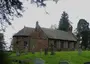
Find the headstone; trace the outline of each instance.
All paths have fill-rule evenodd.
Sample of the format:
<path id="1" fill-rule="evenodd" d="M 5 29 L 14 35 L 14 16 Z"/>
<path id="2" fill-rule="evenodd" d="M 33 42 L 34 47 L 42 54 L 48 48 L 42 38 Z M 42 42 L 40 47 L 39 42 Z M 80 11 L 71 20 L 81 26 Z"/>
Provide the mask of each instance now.
<path id="1" fill-rule="evenodd" d="M 20 56 L 20 54 L 18 50 L 16 53 L 16 56 Z"/>
<path id="2" fill-rule="evenodd" d="M 54 46 L 55 45 L 51 44 L 51 55 L 54 55 L 55 54 L 54 50 Z"/>
<path id="3" fill-rule="evenodd" d="M 86 62 L 83 64 L 90 64 L 90 62 Z"/>
<path id="4" fill-rule="evenodd" d="M 49 54 L 48 53 L 48 48 L 45 48 L 45 55 Z"/>
<path id="5" fill-rule="evenodd" d="M 25 54 L 29 53 L 28 52 L 28 46 L 26 46 L 25 49 Z"/>
<path id="6" fill-rule="evenodd" d="M 12 62 L 18 62 L 18 60 L 14 59 L 13 58 Z"/>
<path id="7" fill-rule="evenodd" d="M 29 64 L 30 62 L 30 60 L 28 59 L 23 60 L 24 62 L 24 64 Z"/>
<path id="8" fill-rule="evenodd" d="M 78 50 L 78 55 L 81 55 L 82 51 L 82 49 L 80 47 Z"/>
<path id="9" fill-rule="evenodd" d="M 19 45 L 17 45 L 16 50 L 16 56 L 20 56 L 20 52 Z"/>
<path id="10" fill-rule="evenodd" d="M 35 54 L 34 48 L 36 47 L 33 45 L 32 50 L 32 54 Z"/>
<path id="11" fill-rule="evenodd" d="M 40 49 L 40 58 L 42 55 L 42 49 Z"/>
<path id="12" fill-rule="evenodd" d="M 19 64 L 25 64 L 23 60 L 14 60 L 16 59 L 12 60 L 12 62 L 14 62 L 16 64 L 16 63 Z"/>
<path id="13" fill-rule="evenodd" d="M 19 64 L 23 64 L 24 63 L 20 60 L 18 60 L 18 62 Z"/>
<path id="14" fill-rule="evenodd" d="M 66 61 L 60 61 L 59 64 L 70 64 Z"/>
<path id="15" fill-rule="evenodd" d="M 36 58 L 34 62 L 34 64 L 45 64 L 45 61 L 40 58 Z"/>

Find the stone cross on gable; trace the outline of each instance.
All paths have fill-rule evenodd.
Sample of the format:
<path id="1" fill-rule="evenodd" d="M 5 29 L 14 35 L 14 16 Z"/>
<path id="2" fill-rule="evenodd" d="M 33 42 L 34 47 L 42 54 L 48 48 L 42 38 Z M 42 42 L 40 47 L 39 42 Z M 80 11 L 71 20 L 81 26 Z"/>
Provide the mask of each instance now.
<path id="1" fill-rule="evenodd" d="M 40 22 L 36 21 L 36 31 L 38 31 L 39 27 L 40 29 L 39 23 Z"/>

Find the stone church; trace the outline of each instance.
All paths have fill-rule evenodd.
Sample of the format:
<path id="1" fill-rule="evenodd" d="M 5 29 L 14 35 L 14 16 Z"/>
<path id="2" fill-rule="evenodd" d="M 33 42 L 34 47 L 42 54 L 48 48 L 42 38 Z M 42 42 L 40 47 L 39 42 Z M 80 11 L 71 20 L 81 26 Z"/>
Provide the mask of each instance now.
<path id="1" fill-rule="evenodd" d="M 48 28 L 44 28 L 40 26 L 38 22 L 36 22 L 36 27 L 35 28 L 25 27 L 15 34 L 13 35 L 12 46 L 13 44 L 13 48 L 14 52 L 16 50 L 24 51 L 25 50 L 30 51 L 34 50 L 35 51 L 40 51 L 40 49 L 44 50 L 46 48 L 50 49 L 51 47 L 52 44 L 54 48 L 56 51 L 60 51 L 64 50 L 62 51 L 67 50 L 68 51 L 69 50 L 73 50 L 77 49 L 78 45 L 76 36 L 72 33 L 72 30 L 71 30 L 67 32 L 60 30 L 52 29 Z"/>

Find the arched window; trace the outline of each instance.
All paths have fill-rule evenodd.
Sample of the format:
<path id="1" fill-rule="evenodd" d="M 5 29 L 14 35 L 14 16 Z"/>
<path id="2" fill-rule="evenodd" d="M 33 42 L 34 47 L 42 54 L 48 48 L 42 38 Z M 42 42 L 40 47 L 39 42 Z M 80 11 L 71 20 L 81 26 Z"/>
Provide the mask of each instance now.
<path id="1" fill-rule="evenodd" d="M 24 41 L 24 46 L 25 48 L 28 44 L 27 41 Z"/>

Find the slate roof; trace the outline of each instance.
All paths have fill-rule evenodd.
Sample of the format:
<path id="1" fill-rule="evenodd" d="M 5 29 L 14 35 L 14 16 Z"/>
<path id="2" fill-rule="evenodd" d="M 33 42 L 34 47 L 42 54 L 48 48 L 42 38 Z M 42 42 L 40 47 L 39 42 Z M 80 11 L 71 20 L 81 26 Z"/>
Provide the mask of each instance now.
<path id="1" fill-rule="evenodd" d="M 17 36 L 31 36 L 29 35 L 33 32 L 34 28 L 28 27 L 24 27 L 24 28 L 20 30 L 20 31 L 13 35 L 14 37 Z"/>
<path id="2" fill-rule="evenodd" d="M 74 34 L 70 32 L 66 32 L 61 30 L 57 30 L 45 28 L 42 28 L 42 29 L 44 32 L 48 37 L 48 38 L 55 39 L 67 40 L 72 41 L 77 41 L 77 39 Z"/>
<path id="3" fill-rule="evenodd" d="M 66 32 L 61 30 L 57 30 L 46 28 L 41 28 L 45 34 L 46 34 L 48 38 L 55 39 L 66 40 L 73 41 L 77 41 L 77 38 L 72 34 L 74 33 L 68 32 Z M 24 28 L 14 35 L 15 36 L 31 36 L 29 35 L 33 32 L 34 28 L 24 27 Z"/>

